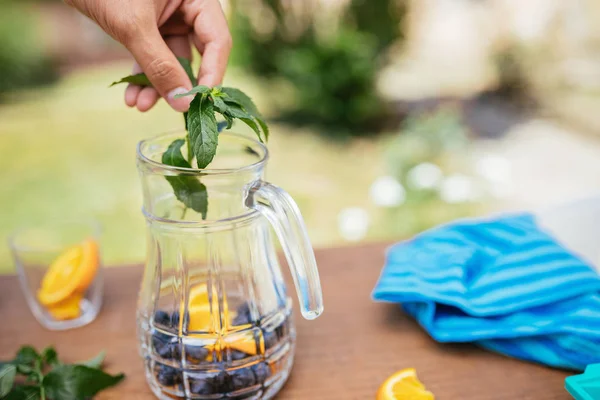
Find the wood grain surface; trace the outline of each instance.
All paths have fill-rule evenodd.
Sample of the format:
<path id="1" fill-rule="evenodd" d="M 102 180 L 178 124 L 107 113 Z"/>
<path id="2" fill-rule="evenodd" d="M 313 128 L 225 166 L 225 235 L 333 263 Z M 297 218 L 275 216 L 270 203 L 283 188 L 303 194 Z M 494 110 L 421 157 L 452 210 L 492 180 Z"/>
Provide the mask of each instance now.
<path id="1" fill-rule="evenodd" d="M 369 297 L 384 260 L 384 245 L 370 245 L 361 247 L 329 249 L 316 251 L 324 294 L 325 313 L 316 321 L 304 321 L 296 311 L 297 335 L 296 361 L 289 381 L 276 399 L 305 400 L 373 400 L 378 387 L 387 376 L 402 368 L 415 367 L 421 380 L 436 396 L 436 400 L 541 399 L 567 400 L 571 398 L 564 388 L 565 372 L 514 360 L 482 350 L 470 345 L 444 345 L 434 342 L 414 321 L 403 314 L 398 306 L 373 302 Z M 146 384 L 142 362 L 137 352 L 135 325 L 136 299 L 142 268 L 137 266 L 106 269 L 104 306 L 98 318 L 88 326 L 68 331 L 56 332 L 47 331 L 36 322 L 26 304 L 15 276 L 0 277 L 0 359 L 10 359 L 21 344 L 31 344 L 38 347 L 54 344 L 64 361 L 72 362 L 90 358 L 104 348 L 107 352 L 106 368 L 110 373 L 123 372 L 128 376 L 120 385 L 98 395 L 99 400 L 154 399 Z"/>

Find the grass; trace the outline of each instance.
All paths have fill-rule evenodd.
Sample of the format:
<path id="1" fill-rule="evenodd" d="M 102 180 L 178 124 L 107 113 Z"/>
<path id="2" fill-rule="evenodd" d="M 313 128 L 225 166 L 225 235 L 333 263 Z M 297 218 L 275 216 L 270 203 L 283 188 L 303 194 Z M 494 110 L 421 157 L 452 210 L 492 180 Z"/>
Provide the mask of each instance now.
<path id="1" fill-rule="evenodd" d="M 164 132 L 183 128 L 181 116 L 173 111 L 163 102 L 150 112 L 143 114 L 125 107 L 122 100 L 122 88 L 107 88 L 108 84 L 128 71 L 130 66 L 121 62 L 93 69 L 83 70 L 68 76 L 53 87 L 14 93 L 0 109 L 0 205 L 3 209 L 0 237 L 5 238 L 20 225 L 38 223 L 51 219 L 95 218 L 104 225 L 103 254 L 106 265 L 143 262 L 145 247 L 145 227 L 141 211 L 141 196 L 135 163 L 135 147 L 138 140 Z M 344 144 L 332 142 L 308 130 L 298 130 L 274 123 L 269 147 L 272 155 L 267 172 L 268 180 L 288 190 L 298 203 L 305 217 L 314 247 L 344 244 L 337 227 L 337 215 L 342 208 L 354 206 L 363 207 L 369 212 L 373 224 L 366 238 L 372 240 L 393 240 L 469 212 L 464 206 L 440 207 L 440 203 L 411 204 L 391 210 L 377 208 L 369 201 L 368 188 L 375 178 L 387 172 L 382 155 L 389 138 L 384 136 L 372 141 L 363 139 Z M 225 84 L 232 86 L 238 85 L 253 95 L 261 106 L 260 89 L 252 80 L 232 70 Z M 7 246 L 0 246 L 0 273 L 14 271 Z"/>

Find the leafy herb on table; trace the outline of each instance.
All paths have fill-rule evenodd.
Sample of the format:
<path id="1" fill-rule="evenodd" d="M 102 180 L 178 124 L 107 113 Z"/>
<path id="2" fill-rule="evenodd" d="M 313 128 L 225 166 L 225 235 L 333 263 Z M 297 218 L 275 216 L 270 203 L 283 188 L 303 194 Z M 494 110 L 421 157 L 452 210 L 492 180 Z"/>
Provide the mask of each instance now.
<path id="1" fill-rule="evenodd" d="M 65 364 L 60 361 L 54 348 L 49 346 L 40 353 L 31 346 L 23 346 L 12 361 L 0 363 L 0 400 L 85 400 L 95 395 L 100 391 L 117 384 L 124 378 L 124 374 L 112 375 L 103 372 L 100 368 L 105 356 L 104 351 L 89 361 L 72 364 Z M 26 379 L 16 379 L 20 376 Z"/>
<path id="2" fill-rule="evenodd" d="M 168 165 L 181 168 L 193 169 L 194 159 L 198 169 L 204 169 L 212 162 L 217 150 L 219 133 L 225 128 L 230 129 L 235 119 L 240 120 L 254 131 L 261 142 L 269 140 L 269 129 L 264 119 L 249 96 L 240 90 L 232 87 L 211 87 L 196 85 L 188 92 L 175 97 L 194 96 L 188 112 L 184 113 L 185 128 L 187 132 L 185 139 L 176 139 L 168 148 L 162 156 L 162 163 Z M 202 215 L 202 219 L 206 219 L 208 208 L 208 195 L 206 187 L 195 174 L 181 174 L 165 177 L 173 189 L 175 196 L 185 207 L 181 218 L 183 219 L 188 208 Z M 152 86 L 145 74 L 141 73 L 128 76 L 111 84 L 128 83 L 143 86 Z M 193 84 L 197 82 L 192 70 L 190 61 L 184 58 L 178 59 Z M 183 155 L 181 150 L 185 143 L 187 150 L 187 157 Z M 217 123 L 216 114 L 220 114 L 224 121 Z"/>

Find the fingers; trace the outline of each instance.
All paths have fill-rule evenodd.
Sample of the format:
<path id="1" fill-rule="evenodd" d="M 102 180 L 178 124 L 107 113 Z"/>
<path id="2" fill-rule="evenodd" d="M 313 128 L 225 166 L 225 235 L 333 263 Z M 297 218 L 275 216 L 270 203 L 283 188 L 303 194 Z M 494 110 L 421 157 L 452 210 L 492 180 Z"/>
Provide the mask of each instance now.
<path id="1" fill-rule="evenodd" d="M 136 106 L 138 96 L 142 88 L 141 86 L 129 84 L 125 91 L 125 102 L 127 106 L 132 107 Z M 136 74 L 141 72 L 141 69 L 137 63 L 134 63 L 132 74 Z"/>
<path id="2" fill-rule="evenodd" d="M 167 45 L 176 56 L 191 59 L 191 52 L 188 34 L 183 35 L 169 36 L 164 38 Z M 148 110 L 154 106 L 160 97 L 157 91 L 151 87 L 146 87 L 139 92 L 136 102 L 138 110 L 143 112 Z"/>
<path id="3" fill-rule="evenodd" d="M 155 89 L 166 100 L 173 109 L 180 112 L 187 111 L 192 98 L 186 97 L 176 99 L 174 96 L 190 89 L 192 85 L 186 73 L 179 63 L 174 54 L 165 42 L 156 28 L 136 37 L 126 45 L 128 49 L 133 55 L 141 68 L 146 74 L 154 88 L 145 88 L 140 91 L 137 97 L 137 105 L 140 110 L 149 109 L 159 98 L 150 91 Z"/>
<path id="4" fill-rule="evenodd" d="M 191 14 L 196 16 L 192 22 L 194 30 L 192 38 L 196 46 L 202 55 L 202 61 L 198 77 L 198 85 L 215 86 L 221 83 L 223 79 L 232 45 L 232 40 L 225 16 L 218 0 L 204 0 L 191 3 L 196 5 L 197 9 Z"/>

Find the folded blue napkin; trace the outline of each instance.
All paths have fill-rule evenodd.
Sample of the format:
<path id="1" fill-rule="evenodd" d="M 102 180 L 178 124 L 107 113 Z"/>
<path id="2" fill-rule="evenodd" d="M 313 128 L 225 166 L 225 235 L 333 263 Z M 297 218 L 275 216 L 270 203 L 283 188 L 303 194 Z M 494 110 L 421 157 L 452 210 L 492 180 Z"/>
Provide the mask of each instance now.
<path id="1" fill-rule="evenodd" d="M 585 261 L 573 254 L 540 228 L 532 214 L 519 214 L 488 219 L 460 221 L 427 231 L 406 242 L 397 244 L 388 250 L 386 263 L 373 293 L 374 300 L 401 303 L 406 312 L 415 318 L 434 339 L 440 342 L 473 342 L 485 348 L 517 358 L 557 367 L 582 370 L 589 364 L 600 362 L 600 278 L 595 270 Z"/>

